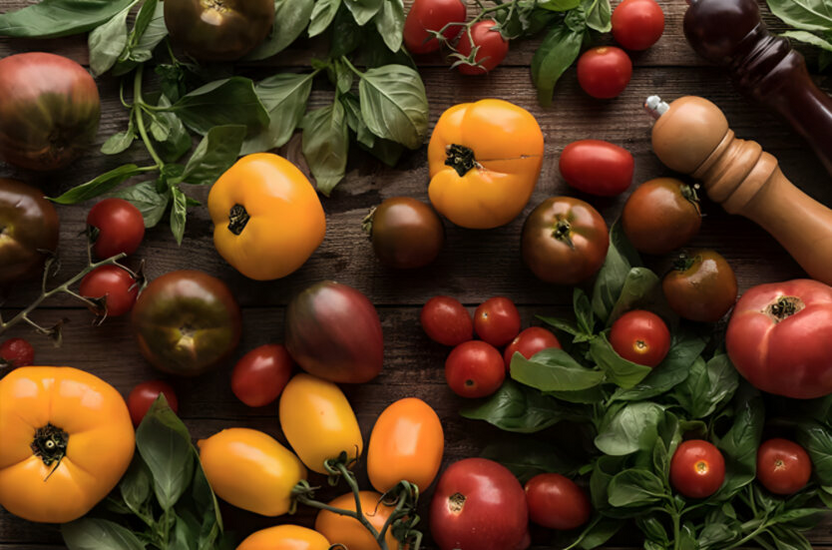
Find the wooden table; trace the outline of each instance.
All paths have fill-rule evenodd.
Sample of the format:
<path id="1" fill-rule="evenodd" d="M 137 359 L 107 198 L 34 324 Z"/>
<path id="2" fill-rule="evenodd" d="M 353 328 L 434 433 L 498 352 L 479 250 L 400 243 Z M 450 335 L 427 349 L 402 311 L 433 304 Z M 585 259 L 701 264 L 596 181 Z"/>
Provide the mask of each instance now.
<path id="1" fill-rule="evenodd" d="M 685 42 L 682 30 L 685 2 L 661 0 L 667 19 L 665 35 L 650 51 L 633 56 L 635 71 L 629 88 L 615 101 L 596 101 L 579 90 L 574 68 L 567 71 L 557 89 L 552 108 L 539 108 L 528 68 L 536 41 L 515 43 L 502 66 L 487 76 L 471 78 L 450 70 L 439 56 L 419 60 L 431 108 L 431 124 L 452 104 L 488 97 L 504 98 L 527 108 L 536 116 L 544 132 L 546 148 L 542 174 L 526 212 L 507 226 L 489 231 L 463 230 L 446 222 L 447 243 L 434 265 L 414 272 L 397 272 L 380 266 L 360 225 L 369 208 L 392 196 L 406 195 L 427 201 L 426 148 L 405 154 L 395 170 L 384 167 L 357 151 L 352 151 L 345 181 L 323 202 L 328 224 L 325 242 L 300 271 L 282 280 L 262 284 L 245 279 L 222 260 L 212 246 L 211 223 L 204 208 L 193 208 L 182 247 L 177 247 L 165 224 L 149 231 L 135 258 L 145 258 L 150 279 L 179 268 L 196 268 L 218 276 L 230 285 L 243 307 L 244 336 L 237 355 L 262 344 L 282 341 L 284 306 L 293 293 L 318 280 L 333 278 L 362 290 L 377 306 L 385 333 L 385 365 L 383 373 L 369 384 L 344 388 L 357 413 L 366 438 L 377 415 L 395 399 L 417 395 L 434 407 L 443 420 L 446 436 L 445 465 L 464 457 L 477 456 L 487 442 L 506 435 L 484 424 L 459 418 L 457 411 L 464 404 L 445 385 L 443 366 L 447 349 L 429 341 L 418 324 L 419 307 L 434 294 L 453 295 L 472 308 L 490 296 L 505 295 L 516 301 L 528 326 L 536 314 L 569 315 L 572 289 L 549 286 L 536 280 L 519 260 L 519 236 L 525 213 L 547 196 L 575 193 L 561 179 L 556 165 L 562 148 L 576 139 L 602 138 L 626 147 L 636 156 L 636 183 L 671 173 L 650 152 L 650 118 L 641 112 L 644 97 L 656 93 L 669 100 L 688 93 L 707 97 L 722 107 L 738 137 L 755 139 L 779 158 L 785 173 L 804 190 L 827 204 L 832 204 L 831 179 L 805 145 L 783 122 L 756 104 L 747 102 L 734 91 L 724 71 L 701 62 Z M 159 377 L 139 354 L 126 319 L 109 319 L 102 327 L 91 328 L 92 314 L 71 301 L 56 299 L 33 316 L 44 324 L 66 318 L 63 347 L 57 348 L 25 328 L 16 328 L 9 336 L 26 336 L 35 344 L 38 364 L 74 366 L 97 374 L 125 394 L 138 382 Z M 769 235 L 747 220 L 731 216 L 705 200 L 703 229 L 691 245 L 717 248 L 736 270 L 741 292 L 757 284 L 802 276 L 802 270 Z M 237 400 L 229 388 L 230 365 L 196 380 L 173 380 L 180 399 L 180 413 L 195 438 L 203 438 L 229 426 L 258 428 L 282 440 L 275 405 L 252 410 Z M 122 163 L 142 158 L 143 148 L 136 146 L 115 159 L 92 151 L 68 170 L 50 175 L 32 174 L 0 163 L 0 177 L 13 177 L 37 184 L 51 196 Z M 0 550 L 44 550 L 62 547 L 58 527 L 29 523 L 0 510 Z M 60 208 L 62 275 L 67 277 L 79 271 L 86 261 L 81 233 L 89 204 Z M 87 63 L 86 41 L 75 38 L 50 41 L 0 40 L 0 56 L 31 50 L 53 51 Z M 118 102 L 116 80 L 106 77 L 99 80 L 104 110 L 97 145 L 126 126 L 126 112 Z M 227 522 L 243 534 L 276 522 L 224 507 Z M 626 196 L 592 201 L 610 223 L 618 216 Z M 17 290 L 4 305 L 4 313 L 24 307 L 35 294 L 35 286 Z M 299 47 L 281 55 L 275 64 L 304 67 L 311 55 Z M 818 548 L 832 548 L 832 517 L 810 536 Z M 303 166 L 298 134 L 280 153 Z M 0 12 L 26 5 L 26 0 L 0 0 Z M 270 74 L 269 67 L 248 71 L 257 78 Z M 311 101 L 320 105 L 329 99 L 316 91 Z M 661 273 L 668 263 L 660 258 L 652 264 Z M 534 437 L 517 438 L 518 444 L 534 445 Z M 194 196 L 203 199 L 208 190 L 194 189 Z M 821 76 L 820 84 L 832 90 L 832 82 Z M 298 519 L 310 525 L 313 516 L 305 514 Z"/>

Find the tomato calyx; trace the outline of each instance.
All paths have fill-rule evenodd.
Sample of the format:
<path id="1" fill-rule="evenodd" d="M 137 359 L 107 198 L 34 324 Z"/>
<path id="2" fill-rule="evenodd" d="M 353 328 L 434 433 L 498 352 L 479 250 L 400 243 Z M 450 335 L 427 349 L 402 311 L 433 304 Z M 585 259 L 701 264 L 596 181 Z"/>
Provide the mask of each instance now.
<path id="1" fill-rule="evenodd" d="M 457 514 L 463 510 L 466 497 L 457 491 L 448 498 L 448 507 L 451 512 Z"/>
<path id="2" fill-rule="evenodd" d="M 685 272 L 692 268 L 697 262 L 701 261 L 701 256 L 696 256 L 692 257 L 683 252 L 678 257 L 672 264 L 672 269 L 678 271 Z"/>
<path id="3" fill-rule="evenodd" d="M 373 231 L 373 223 L 375 214 L 378 207 L 374 205 L 370 210 L 367 215 L 363 218 L 361 227 L 364 232 L 370 237 L 372 237 Z"/>
<path id="4" fill-rule="evenodd" d="M 554 225 L 552 229 L 552 236 L 559 241 L 568 245 L 573 251 L 575 248 L 574 243 L 571 238 L 572 230 L 571 223 L 565 219 L 559 219 Z"/>
<path id="5" fill-rule="evenodd" d="M 245 207 L 240 204 L 235 204 L 231 209 L 229 213 L 229 222 L 228 227 L 229 231 L 235 235 L 239 236 L 246 226 L 250 219 L 250 216 Z"/>
<path id="6" fill-rule="evenodd" d="M 447 157 L 445 161 L 445 165 L 450 166 L 455 169 L 459 176 L 462 177 L 472 169 L 481 167 L 476 160 L 474 152 L 471 148 L 461 145 L 455 144 L 451 144 L 446 147 L 446 153 Z"/>
<path id="7" fill-rule="evenodd" d="M 55 462 L 55 467 L 49 475 L 59 466 L 66 453 L 69 436 L 64 430 L 49 423 L 41 427 L 36 430 L 33 440 L 30 446 L 34 454 L 40 458 L 46 466 L 50 466 Z"/>
<path id="8" fill-rule="evenodd" d="M 698 193 L 699 188 L 699 184 L 691 185 L 683 184 L 680 190 L 682 197 L 688 201 L 696 208 L 697 212 L 701 215 L 700 199 Z"/>
<path id="9" fill-rule="evenodd" d="M 798 297 L 792 296 L 784 296 L 768 306 L 764 312 L 776 324 L 801 311 L 806 307 L 805 303 Z"/>

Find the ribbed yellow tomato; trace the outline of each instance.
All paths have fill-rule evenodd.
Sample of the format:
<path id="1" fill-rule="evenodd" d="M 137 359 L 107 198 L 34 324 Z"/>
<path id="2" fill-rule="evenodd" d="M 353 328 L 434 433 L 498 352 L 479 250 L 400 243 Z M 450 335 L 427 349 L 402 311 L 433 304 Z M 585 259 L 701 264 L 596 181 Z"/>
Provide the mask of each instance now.
<path id="1" fill-rule="evenodd" d="M 379 545 L 368 530 L 356 519 L 325 510 L 321 510 L 317 515 L 315 526 L 316 531 L 322 533 L 333 544 L 340 544 L 351 550 L 379 550 Z M 381 494 L 371 491 L 360 491 L 360 501 L 363 515 L 379 533 L 394 508 L 381 503 Z M 338 508 L 352 511 L 356 511 L 355 500 L 353 493 L 347 493 L 331 501 L 329 505 Z M 385 538 L 389 550 L 398 550 L 399 545 L 389 528 Z"/>
<path id="2" fill-rule="evenodd" d="M 435 412 L 427 403 L 417 398 L 406 398 L 394 402 L 381 413 L 372 431 L 367 451 L 367 465 L 369 478 L 374 488 L 383 493 L 395 486 L 400 480 L 406 480 L 418 486 L 421 493 L 429 487 L 439 470 L 444 452 L 444 432 L 439 418 Z"/>
<path id="3" fill-rule="evenodd" d="M 208 207 L 214 226 L 214 244 L 219 254 L 242 274 L 256 280 L 272 280 L 286 276 L 298 269 L 311 255 L 324 239 L 326 222 L 324 212 L 317 194 L 309 181 L 299 169 L 286 159 L 272 153 L 258 153 L 245 156 L 224 173 L 212 186 L 208 199 Z"/>
<path id="4" fill-rule="evenodd" d="M 292 490 L 299 481 L 306 478 L 306 470 L 297 457 L 272 437 L 263 432 L 246 428 L 229 428 L 198 442 L 200 457 L 206 477 L 217 496 L 234 506 L 266 516 L 278 516 L 286 513 L 290 510 Z"/>
<path id="5" fill-rule="evenodd" d="M 305 373 L 301 373 L 292 378 L 283 391 L 279 405 L 279 417 L 283 433 L 302 462 L 310 469 L 319 473 L 327 473 L 324 464 L 324 460 L 337 458 L 342 452 L 346 452 L 350 458 L 358 458 L 363 450 L 363 438 L 355 415 L 343 392 L 334 384 Z"/>
<path id="6" fill-rule="evenodd" d="M 36 522 L 61 523 L 72 521 L 85 514 L 111 491 L 128 468 L 135 449 L 134 432 L 128 409 L 121 395 L 109 384 L 89 373 L 69 367 L 23 367 L 13 371 L 0 381 L 0 506 L 19 517 Z"/>
<path id="7" fill-rule="evenodd" d="M 327 550 L 331 547 L 329 541 L 321 534 L 311 529 L 299 526 L 286 524 L 263 529 L 250 535 L 235 550 Z"/>

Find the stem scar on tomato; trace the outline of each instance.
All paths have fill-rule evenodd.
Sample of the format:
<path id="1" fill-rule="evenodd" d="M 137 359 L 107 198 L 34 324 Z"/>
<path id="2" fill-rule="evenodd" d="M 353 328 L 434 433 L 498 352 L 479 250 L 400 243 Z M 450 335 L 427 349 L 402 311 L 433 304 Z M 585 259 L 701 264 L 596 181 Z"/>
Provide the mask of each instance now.
<path id="1" fill-rule="evenodd" d="M 702 475 L 707 474 L 709 470 L 709 466 L 707 462 L 699 460 L 695 465 L 695 468 L 697 473 Z"/>
<path id="2" fill-rule="evenodd" d="M 475 157 L 474 152 L 471 148 L 456 144 L 449 144 L 446 148 L 446 153 L 447 157 L 445 161 L 445 165 L 453 167 L 461 178 L 466 173 L 475 168 L 480 168 L 481 166 L 477 161 Z"/>
<path id="3" fill-rule="evenodd" d="M 69 434 L 62 429 L 51 424 L 47 423 L 48 424 L 37 429 L 30 447 L 35 455 L 39 457 L 47 467 L 55 463 L 55 467 L 50 472 L 44 480 L 45 482 L 59 466 L 66 453 L 69 438 Z"/>
<path id="4" fill-rule="evenodd" d="M 554 238 L 565 243 L 573 250 L 576 248 L 571 238 L 571 225 L 569 221 L 565 219 L 559 219 L 553 228 L 552 235 Z"/>
<path id="5" fill-rule="evenodd" d="M 450 511 L 454 513 L 458 513 L 462 511 L 466 500 L 465 496 L 458 492 L 451 495 L 448 499 L 448 506 Z"/>
<path id="6" fill-rule="evenodd" d="M 806 307 L 804 302 L 800 298 L 792 296 L 783 296 L 766 308 L 764 312 L 775 324 L 785 320 L 789 317 L 798 313 Z"/>
<path id="7" fill-rule="evenodd" d="M 229 222 L 228 227 L 229 231 L 235 235 L 239 236 L 242 232 L 250 219 L 250 216 L 245 207 L 240 204 L 235 204 L 229 212 Z"/>

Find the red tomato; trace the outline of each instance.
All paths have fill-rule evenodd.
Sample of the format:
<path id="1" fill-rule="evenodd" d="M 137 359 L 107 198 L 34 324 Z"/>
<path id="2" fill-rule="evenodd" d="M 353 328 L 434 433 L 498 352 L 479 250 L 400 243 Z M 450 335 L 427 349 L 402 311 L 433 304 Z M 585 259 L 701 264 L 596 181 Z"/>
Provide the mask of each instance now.
<path id="1" fill-rule="evenodd" d="M 526 483 L 525 488 L 530 520 L 537 524 L 550 529 L 563 530 L 571 530 L 585 524 L 589 519 L 591 512 L 591 505 L 586 493 L 571 480 L 559 474 L 553 473 L 545 473 L 534 476 Z"/>
<path id="2" fill-rule="evenodd" d="M 595 98 L 602 99 L 608 99 L 616 97 L 627 87 L 632 75 L 632 62 L 625 52 L 618 47 L 602 46 L 587 50 L 579 59 L 577 66 L 578 80 L 581 87 L 586 93 Z"/>
<path id="3" fill-rule="evenodd" d="M 615 40 L 625 48 L 629 50 L 641 51 L 649 48 L 656 43 L 663 34 L 665 23 L 664 14 L 658 3 L 653 0 L 623 0 L 616 8 L 612 15 L 612 32 Z"/>
<path id="4" fill-rule="evenodd" d="M 582 140 L 571 143 L 564 148 L 559 161 L 559 168 L 562 176 L 567 183 L 578 190 L 597 196 L 613 196 L 621 194 L 628 189 L 632 182 L 634 170 L 634 158 L 626 149 L 602 140 Z"/>
<path id="5" fill-rule="evenodd" d="M 822 283 L 811 280 L 795 280 L 787 282 L 760 285 L 747 291 L 736 304 L 726 332 L 726 346 L 729 357 L 739 372 L 753 385 L 762 391 L 798 399 L 812 399 L 832 393 L 832 288 Z"/>
<path id="6" fill-rule="evenodd" d="M 618 355 L 634 363 L 651 367 L 655 367 L 663 361 L 670 349 L 671 336 L 666 324 L 658 315 L 645 310 L 634 310 L 623 315 L 613 323 L 609 338 L 611 345 Z"/>
<path id="7" fill-rule="evenodd" d="M 510 342 L 520 332 L 521 324 L 519 312 L 512 301 L 504 297 L 495 297 L 487 300 L 478 306 L 474 315 L 474 328 L 478 336 L 486 342 L 496 347 L 502 346 Z"/>
<path id="8" fill-rule="evenodd" d="M 445 363 L 445 374 L 447 382 L 452 390 L 457 394 L 463 397 L 472 398 L 484 397 L 493 394 L 501 385 L 505 378 L 505 369 L 503 359 L 498 350 L 486 342 L 478 341 L 469 341 L 461 344 L 452 350 Z"/>
<path id="9" fill-rule="evenodd" d="M 430 507 L 430 525 L 431 533 L 440 550 L 521 550 L 528 547 L 530 540 L 528 529 L 528 510 L 522 486 L 507 468 L 493 461 L 480 458 L 468 458 L 457 462 L 448 467 L 438 481 Z"/>
<path id="10" fill-rule="evenodd" d="M 21 338 L 12 338 L 5 341 L 0 347 L 0 366 L 7 366 L 11 368 L 15 368 L 34 365 L 34 350 L 29 342 Z"/>
<path id="11" fill-rule="evenodd" d="M 80 293 L 83 297 L 96 299 L 105 297 L 105 311 L 100 311 L 90 306 L 90 310 L 97 314 L 105 314 L 109 317 L 115 317 L 123 315 L 131 310 L 137 298 L 139 288 L 136 280 L 125 270 L 115 265 L 104 265 L 95 269 L 83 278 L 80 285 Z"/>
<path id="12" fill-rule="evenodd" d="M 404 44 L 411 53 L 418 54 L 428 53 L 440 49 L 441 44 L 436 38 L 432 38 L 428 31 L 440 31 L 450 23 L 463 23 L 466 19 L 466 3 L 461 0 L 415 0 L 412 5 L 405 21 L 403 33 Z M 453 41 L 462 29 L 462 25 L 454 25 L 449 27 L 442 33 L 446 40 Z"/>
<path id="13" fill-rule="evenodd" d="M 470 29 L 470 39 L 468 33 L 463 33 L 457 46 L 457 51 L 464 56 L 469 56 L 474 46 L 479 46 L 475 59 L 481 66 L 474 66 L 461 63 L 458 67 L 459 72 L 466 75 L 479 75 L 484 74 L 492 70 L 504 60 L 509 48 L 509 42 L 504 39 L 499 31 L 494 29 L 497 23 L 492 20 L 485 20 L 474 24 Z M 473 47 L 471 40 L 473 38 Z"/>
<path id="14" fill-rule="evenodd" d="M 159 394 L 163 394 L 174 413 L 178 413 L 178 401 L 175 393 L 172 387 L 168 383 L 158 380 L 141 383 L 134 387 L 128 396 L 127 403 L 131 418 L 134 426 L 138 427 L 144 417 Z"/>
<path id="15" fill-rule="evenodd" d="M 789 440 L 778 438 L 773 438 L 762 443 L 757 453 L 757 478 L 768 491 L 780 495 L 791 495 L 802 489 L 809 481 L 812 469 L 811 459 L 803 447 Z"/>
<path id="16" fill-rule="evenodd" d="M 231 382 L 233 392 L 241 401 L 250 407 L 261 407 L 274 402 L 283 390 L 290 378 L 295 364 L 284 345 L 273 344 L 258 347 L 245 354 L 236 364 L 233 370 Z"/>
<path id="17" fill-rule="evenodd" d="M 674 488 L 683 495 L 689 498 L 705 498 L 715 493 L 721 486 L 725 478 L 725 462 L 721 453 L 712 443 L 702 440 L 689 440 L 681 443 L 672 457 L 670 468 L 670 481 Z"/>
<path id="18" fill-rule="evenodd" d="M 436 296 L 428 301 L 422 309 L 420 317 L 421 325 L 430 339 L 438 343 L 448 346 L 456 346 L 473 338 L 474 325 L 470 314 L 460 302 L 452 297 L 442 296 Z"/>
<path id="19" fill-rule="evenodd" d="M 548 330 L 541 327 L 531 327 L 522 331 L 506 348 L 504 352 L 504 359 L 506 370 L 509 371 L 511 360 L 515 353 L 518 352 L 528 360 L 537 353 L 545 349 L 554 348 L 563 349 L 555 335 Z"/>
<path id="20" fill-rule="evenodd" d="M 122 253 L 129 255 L 136 251 L 143 239 L 145 230 L 144 220 L 140 211 L 128 201 L 117 198 L 109 198 L 101 201 L 90 209 L 87 219 L 87 225 L 97 229 L 97 233 L 94 237 L 93 251 L 98 258 L 106 258 Z"/>

